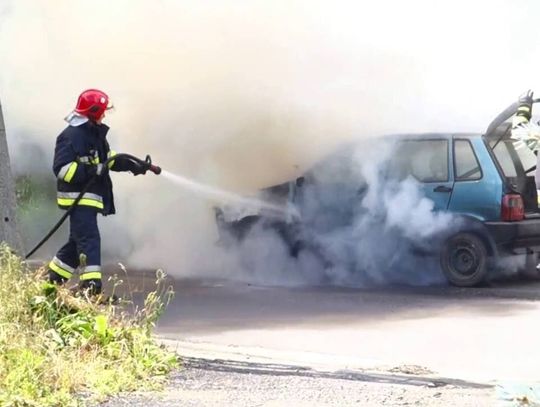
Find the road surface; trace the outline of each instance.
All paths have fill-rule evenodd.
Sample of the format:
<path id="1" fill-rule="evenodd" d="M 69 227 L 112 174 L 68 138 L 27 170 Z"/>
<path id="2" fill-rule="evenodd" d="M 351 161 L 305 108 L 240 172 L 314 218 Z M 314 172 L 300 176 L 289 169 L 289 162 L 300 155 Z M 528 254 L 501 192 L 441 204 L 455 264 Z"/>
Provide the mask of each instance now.
<path id="1" fill-rule="evenodd" d="M 225 405 L 261 405 L 288 405 L 291 400 L 311 405 L 452 405 L 490 406 L 501 400 L 506 395 L 519 397 L 529 391 L 531 400 L 540 395 L 538 368 L 540 361 L 539 340 L 540 282 L 508 281 L 487 287 L 467 289 L 443 286 L 425 287 L 348 288 L 344 287 L 267 287 L 231 281 L 183 279 L 171 279 L 176 295 L 159 324 L 157 334 L 169 345 L 176 348 L 183 357 L 184 369 L 173 378 L 172 386 L 164 393 L 162 403 L 144 396 L 139 405 L 152 401 L 153 405 L 212 405 L 218 399 Z M 155 285 L 151 274 L 143 274 L 129 280 L 137 301 Z M 315 389 L 320 387 L 343 396 L 323 400 Z M 136 405 L 136 399 L 130 397 L 124 403 Z M 295 382 L 304 393 L 295 394 Z M 119 399 L 110 406 L 125 405 Z"/>
<path id="2" fill-rule="evenodd" d="M 235 357 L 242 355 L 264 361 L 323 367 L 330 369 L 361 369 L 373 371 L 416 373 L 486 383 L 509 380 L 539 380 L 540 350 L 540 283 L 527 281 L 502 282 L 490 287 L 467 289 L 442 286 L 438 287 L 412 288 L 402 287 L 371 289 L 333 287 L 264 287 L 229 281 L 176 279 L 174 283 L 176 295 L 159 324 L 157 332 L 163 338 L 179 341 L 186 355 L 196 357 L 218 355 Z M 147 291 L 153 284 L 149 276 L 135 284 Z"/>

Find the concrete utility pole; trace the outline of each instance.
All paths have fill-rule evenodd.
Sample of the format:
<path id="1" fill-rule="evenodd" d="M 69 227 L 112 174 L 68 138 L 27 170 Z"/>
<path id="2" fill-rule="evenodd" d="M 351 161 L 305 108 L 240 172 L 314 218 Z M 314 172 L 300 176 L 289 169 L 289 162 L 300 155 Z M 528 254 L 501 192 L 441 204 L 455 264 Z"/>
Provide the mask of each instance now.
<path id="1" fill-rule="evenodd" d="M 22 245 L 16 219 L 16 208 L 15 183 L 11 172 L 10 161 L 1 102 L 0 100 L 0 243 L 5 241 L 14 250 L 21 254 Z"/>

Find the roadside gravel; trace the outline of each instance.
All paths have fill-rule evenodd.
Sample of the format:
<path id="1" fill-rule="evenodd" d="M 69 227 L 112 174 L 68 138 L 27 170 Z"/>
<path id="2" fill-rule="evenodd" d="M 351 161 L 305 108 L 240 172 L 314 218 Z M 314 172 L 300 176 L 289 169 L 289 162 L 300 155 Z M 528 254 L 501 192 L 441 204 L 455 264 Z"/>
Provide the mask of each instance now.
<path id="1" fill-rule="evenodd" d="M 298 407 L 355 406 L 420 406 L 445 407 L 449 406 L 472 407 L 490 407 L 496 405 L 494 389 L 459 388 L 454 386 L 434 387 L 384 383 L 377 383 L 340 379 L 244 373 L 237 373 L 188 368 L 176 373 L 166 391 L 156 394 L 137 394 L 116 398 L 106 403 L 103 407 L 149 406 L 162 407 L 185 406 L 218 406 L 222 407 L 255 406 L 273 407 L 292 406 Z"/>

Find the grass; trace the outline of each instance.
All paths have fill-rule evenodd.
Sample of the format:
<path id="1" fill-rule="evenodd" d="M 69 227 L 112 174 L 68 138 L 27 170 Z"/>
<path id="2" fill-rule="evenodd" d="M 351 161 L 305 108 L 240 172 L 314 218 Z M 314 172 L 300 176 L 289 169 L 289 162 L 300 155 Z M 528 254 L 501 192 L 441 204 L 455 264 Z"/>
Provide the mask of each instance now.
<path id="1" fill-rule="evenodd" d="M 171 288 L 165 287 L 163 274 L 158 273 L 156 290 L 148 295 L 143 308 L 128 314 L 124 305 L 99 304 L 84 296 L 73 296 L 68 289 L 49 284 L 44 280 L 44 270 L 32 271 L 4 245 L 0 245 L 0 406 L 76 406 L 94 404 L 120 392 L 159 389 L 166 381 L 168 373 L 178 365 L 177 356 L 156 343 L 152 335 L 153 328 L 173 294 Z"/>
<path id="2" fill-rule="evenodd" d="M 53 225 L 51 219 L 58 219 L 61 215 L 56 204 L 56 191 L 54 180 L 47 175 L 34 173 L 30 175 L 20 175 L 16 179 L 17 218 L 21 235 L 24 240 L 24 246 L 31 247 L 45 235 Z"/>

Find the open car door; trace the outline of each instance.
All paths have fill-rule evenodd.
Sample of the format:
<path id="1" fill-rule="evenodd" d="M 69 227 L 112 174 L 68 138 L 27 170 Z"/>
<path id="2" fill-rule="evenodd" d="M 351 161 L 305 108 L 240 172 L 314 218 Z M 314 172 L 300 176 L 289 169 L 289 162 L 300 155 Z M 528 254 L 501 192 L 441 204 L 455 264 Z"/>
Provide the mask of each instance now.
<path id="1" fill-rule="evenodd" d="M 539 212 L 538 198 L 538 193 L 536 188 L 535 175 L 537 164 L 537 158 L 533 151 L 528 148 L 526 143 L 512 138 L 512 123 L 508 121 L 516 114 L 519 104 L 518 102 L 510 105 L 504 110 L 491 122 L 486 131 L 485 138 L 492 152 L 499 167 L 500 172 L 504 179 L 508 190 L 518 193 L 522 196 L 525 208 L 525 212 L 530 214 Z M 540 99 L 534 99 L 534 103 L 540 102 Z"/>

